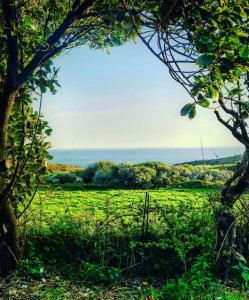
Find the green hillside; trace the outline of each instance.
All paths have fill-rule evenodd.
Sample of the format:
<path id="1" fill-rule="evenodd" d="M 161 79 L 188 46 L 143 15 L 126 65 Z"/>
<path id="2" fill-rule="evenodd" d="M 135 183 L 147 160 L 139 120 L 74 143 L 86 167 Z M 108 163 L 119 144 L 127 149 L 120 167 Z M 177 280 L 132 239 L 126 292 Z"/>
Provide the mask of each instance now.
<path id="1" fill-rule="evenodd" d="M 222 165 L 235 164 L 241 161 L 242 155 L 234 155 L 236 156 L 232 156 L 221 158 L 206 160 L 204 160 L 204 163 L 207 165 Z M 181 163 L 176 165 L 203 165 L 203 160 L 195 160 L 195 161 Z"/>

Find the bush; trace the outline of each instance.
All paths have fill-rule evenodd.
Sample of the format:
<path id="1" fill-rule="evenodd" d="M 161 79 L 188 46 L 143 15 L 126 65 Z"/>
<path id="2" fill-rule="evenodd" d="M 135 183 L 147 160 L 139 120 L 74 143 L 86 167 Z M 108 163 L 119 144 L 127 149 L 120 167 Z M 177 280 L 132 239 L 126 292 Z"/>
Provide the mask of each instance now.
<path id="1" fill-rule="evenodd" d="M 83 181 L 86 183 L 92 183 L 97 172 L 101 173 L 102 174 L 111 174 L 113 169 L 114 168 L 118 165 L 117 164 L 111 161 L 101 161 L 90 165 L 84 170 L 83 175 Z"/>
<path id="2" fill-rule="evenodd" d="M 70 183 L 81 182 L 85 184 L 103 185 L 103 188 L 135 188 L 142 189 L 159 188 L 184 186 L 195 187 L 205 187 L 211 185 L 220 185 L 231 176 L 231 170 L 226 169 L 222 169 L 218 166 L 217 168 L 209 166 L 204 166 L 180 165 L 172 166 L 159 162 L 150 162 L 138 164 L 124 163 L 119 164 L 109 161 L 101 161 L 88 166 L 85 170 L 68 173 L 55 174 L 48 178 L 47 182 L 52 183 Z"/>
<path id="3" fill-rule="evenodd" d="M 75 174 L 71 173 L 58 173 L 60 174 L 55 174 L 50 177 L 47 181 L 53 183 L 63 183 L 61 184 L 70 183 L 75 183 L 77 180 L 77 176 Z"/>
<path id="4" fill-rule="evenodd" d="M 125 187 L 134 188 L 151 188 L 153 185 L 153 180 L 155 179 L 156 175 L 156 171 L 152 168 L 141 165 L 130 165 L 122 164 L 118 170 L 117 177 L 116 177 L 119 184 Z"/>

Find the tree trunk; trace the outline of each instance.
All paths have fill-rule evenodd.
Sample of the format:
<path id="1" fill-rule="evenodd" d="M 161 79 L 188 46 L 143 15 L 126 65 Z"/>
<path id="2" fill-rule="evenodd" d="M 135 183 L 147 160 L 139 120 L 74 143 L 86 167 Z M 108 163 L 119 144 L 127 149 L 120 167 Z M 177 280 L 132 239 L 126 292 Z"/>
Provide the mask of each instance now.
<path id="1" fill-rule="evenodd" d="M 217 236 L 217 242 L 216 246 L 217 256 L 217 272 L 220 277 L 224 279 L 228 276 L 229 270 L 232 265 L 236 263 L 235 260 L 235 251 L 238 252 L 237 237 L 237 229 L 236 218 L 233 212 L 233 207 L 237 200 L 249 186 L 249 153 L 247 148 L 244 154 L 243 158 L 240 164 L 237 168 L 233 175 L 223 186 L 220 201 L 221 205 L 220 209 L 216 212 Z"/>
<path id="2" fill-rule="evenodd" d="M 0 210 L 0 275 L 5 276 L 7 275 L 17 267 L 20 256 L 20 252 L 18 244 L 18 233 L 17 222 L 13 207 L 9 199 L 3 203 L 3 204 Z"/>
<path id="3" fill-rule="evenodd" d="M 17 91 L 13 91 L 10 87 L 6 87 L 3 92 L 0 99 L 0 180 L 0 227 L 0 275 L 4 276 L 8 275 L 11 271 L 15 269 L 18 263 L 19 258 L 18 237 L 17 222 L 15 214 L 10 198 L 9 191 L 7 187 L 9 182 L 7 167 L 7 158 L 8 136 L 8 130 L 9 120 L 12 110 L 13 105 L 15 100 Z"/>
<path id="4" fill-rule="evenodd" d="M 6 158 L 6 150 L 8 143 L 8 132 L 9 120 L 12 110 L 13 105 L 16 97 L 17 91 L 11 91 L 11 89 L 6 87 L 6 92 L 5 90 L 1 96 L 0 101 L 0 174 L 7 171 Z"/>
<path id="5" fill-rule="evenodd" d="M 219 277 L 223 279 L 228 278 L 230 268 L 234 262 L 235 257 L 233 252 L 236 248 L 236 226 L 235 217 L 232 210 L 228 209 L 221 209 L 216 213 L 217 233 L 217 242 L 216 246 L 217 258 L 216 270 Z"/>

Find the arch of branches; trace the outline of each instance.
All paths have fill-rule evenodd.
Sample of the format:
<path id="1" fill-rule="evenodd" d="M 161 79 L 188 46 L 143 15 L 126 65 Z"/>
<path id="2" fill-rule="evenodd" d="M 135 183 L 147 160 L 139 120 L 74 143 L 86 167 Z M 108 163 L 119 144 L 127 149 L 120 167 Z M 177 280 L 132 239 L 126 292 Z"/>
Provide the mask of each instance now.
<path id="1" fill-rule="evenodd" d="M 224 185 L 220 200 L 223 209 L 217 214 L 219 247 L 227 244 L 231 249 L 235 242 L 234 238 L 236 229 L 234 216 L 230 210 L 249 185 L 249 147 L 248 122 L 249 111 L 248 90 L 248 59 L 249 55 L 248 44 L 248 0 L 179 0 L 175 1 L 163 0 L 158 1 L 120 0 L 67 0 L 58 2 L 54 1 L 18 1 L 2 0 L 0 7 L 0 38 L 2 45 L 0 52 L 0 182 L 0 215 L 2 248 L 8 258 L 0 262 L 3 272 L 10 270 L 18 263 L 19 251 L 17 225 L 17 220 L 27 209 L 33 198 L 42 175 L 45 171 L 45 161 L 48 157 L 46 137 L 51 131 L 46 121 L 42 120 L 39 112 L 35 112 L 31 107 L 35 94 L 39 97 L 47 90 L 55 93 L 58 83 L 56 79 L 57 70 L 53 68 L 52 59 L 63 51 L 81 45 L 87 45 L 93 48 L 103 48 L 122 44 L 129 40 L 138 36 L 153 54 L 167 67 L 170 74 L 186 91 L 192 97 L 192 102 L 185 105 L 181 111 L 182 115 L 194 118 L 198 106 L 213 110 L 217 118 L 245 148 L 244 158 L 233 175 Z M 18 203 L 27 203 L 20 213 Z M 221 260 L 221 264 L 224 269 L 229 261 Z M 30 196 L 30 202 L 23 201 Z"/>

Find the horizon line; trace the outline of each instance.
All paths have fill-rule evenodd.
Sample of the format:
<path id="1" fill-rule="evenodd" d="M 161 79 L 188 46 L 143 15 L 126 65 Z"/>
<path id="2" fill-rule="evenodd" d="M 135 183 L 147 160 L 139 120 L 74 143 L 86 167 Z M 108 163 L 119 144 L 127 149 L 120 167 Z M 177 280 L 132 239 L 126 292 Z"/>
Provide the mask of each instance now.
<path id="1" fill-rule="evenodd" d="M 170 146 L 168 147 L 88 147 L 70 148 L 66 147 L 64 148 L 60 148 L 52 147 L 48 149 L 51 150 L 137 150 L 164 149 L 196 149 L 201 148 L 201 146 L 197 147 L 198 146 L 181 146 L 183 147 L 178 146 L 172 147 L 174 146 Z M 202 148 L 206 149 L 215 148 L 234 149 L 243 149 L 243 146 L 205 146 Z"/>

